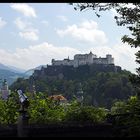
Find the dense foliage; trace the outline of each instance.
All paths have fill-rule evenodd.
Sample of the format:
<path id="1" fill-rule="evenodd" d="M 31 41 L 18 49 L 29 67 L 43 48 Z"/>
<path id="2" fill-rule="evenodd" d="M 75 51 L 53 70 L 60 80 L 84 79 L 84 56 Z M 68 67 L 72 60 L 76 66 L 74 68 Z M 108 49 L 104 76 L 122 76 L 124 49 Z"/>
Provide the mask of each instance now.
<path id="1" fill-rule="evenodd" d="M 3 79 L 7 79 L 8 84 L 10 85 L 15 81 L 17 81 L 15 80 L 19 77 L 24 77 L 24 74 L 12 72 L 13 71 L 2 69 L 0 69 L 0 77 L 1 79 L 0 80 Z M 1 83 L 0 86 L 1 88 Z M 2 81 L 0 81 L 0 82 L 1 82 Z"/>
<path id="2" fill-rule="evenodd" d="M 135 94 L 134 89 L 132 85 L 129 80 L 129 76 L 132 74 L 130 72 L 123 70 L 123 71 L 115 73 L 116 72 L 97 72 L 89 76 L 82 77 L 82 79 L 78 78 L 72 79 L 60 79 L 58 78 L 54 79 L 48 78 L 47 74 L 42 77 L 37 76 L 34 82 L 36 89 L 37 92 L 43 92 L 46 96 L 46 94 L 50 95 L 55 94 L 61 94 L 69 100 L 71 100 L 77 96 L 78 84 L 81 83 L 83 92 L 84 100 L 84 105 L 92 105 L 102 107 L 110 108 L 113 102 L 117 100 L 125 100 L 130 96 Z M 30 89 L 31 83 L 30 85 L 30 80 L 31 79 L 27 80 L 20 78 L 10 87 L 12 89 L 10 90 L 21 89 L 26 92 L 32 91 Z M 73 75 L 70 72 L 69 75 Z"/>
<path id="3" fill-rule="evenodd" d="M 80 106 L 82 107 L 76 106 L 72 106 L 68 108 L 67 111 L 65 118 L 66 121 L 76 122 L 89 123 L 103 123 L 105 120 L 106 114 L 108 113 L 107 110 L 106 110 L 103 108 L 98 108 L 91 106 Z"/>
<path id="4" fill-rule="evenodd" d="M 18 113 L 19 106 L 17 96 L 16 97 L 15 93 L 11 93 L 10 98 L 9 96 L 8 100 L 4 101 L 5 100 L 0 99 L 0 124 L 9 124 L 16 123 L 18 118 L 19 112 Z"/>
<path id="5" fill-rule="evenodd" d="M 92 106 L 82 106 L 75 100 L 69 103 L 61 104 L 57 101 L 51 99 L 46 96 L 45 97 L 43 93 L 38 93 L 33 99 L 30 93 L 26 93 L 27 97 L 28 95 L 29 101 L 30 103 L 28 108 L 27 111 L 29 118 L 29 123 L 32 124 L 50 124 L 75 122 L 80 123 L 86 123 L 90 122 L 99 123 L 103 122 L 107 113 L 107 111 L 103 108 L 96 108 Z M 20 104 L 18 100 L 19 100 L 17 94 L 13 92 L 9 98 L 9 99 L 5 101 L 1 99 L 0 100 L 0 124 L 17 124 L 18 122 L 18 118 L 20 114 L 19 115 Z"/>
<path id="6" fill-rule="evenodd" d="M 57 123 L 61 124 L 65 123 L 66 124 L 99 124 L 104 123 L 109 120 L 107 119 L 110 115 L 115 118 L 114 119 L 111 123 L 112 123 L 115 130 L 118 126 L 120 128 L 115 132 L 119 132 L 119 136 L 139 136 L 140 132 L 140 99 L 136 96 L 132 96 L 125 101 L 120 101 L 114 102 L 113 106 L 112 106 L 110 111 L 104 108 L 99 108 L 92 106 L 87 106 L 79 104 L 76 100 L 74 100 L 68 103 L 62 104 L 58 101 L 52 100 L 46 96 L 42 93 L 39 93 L 33 98 L 30 93 L 26 93 L 29 99 L 30 103 L 27 112 L 29 116 L 29 124 L 57 124 Z M 0 125 L 18 124 L 18 121 L 20 105 L 19 103 L 17 94 L 13 92 L 9 98 L 9 99 L 5 101 L 1 99 L 0 100 Z"/>
<path id="7" fill-rule="evenodd" d="M 120 114 L 120 116 L 116 117 L 115 118 L 113 122 L 114 124 L 115 125 L 123 127 L 123 125 L 125 129 L 121 130 L 120 136 L 140 136 L 140 99 L 136 96 L 131 96 L 127 101 L 123 102 L 119 101 L 121 102 L 115 102 L 111 109 L 111 113 L 112 115 L 116 115 Z"/>

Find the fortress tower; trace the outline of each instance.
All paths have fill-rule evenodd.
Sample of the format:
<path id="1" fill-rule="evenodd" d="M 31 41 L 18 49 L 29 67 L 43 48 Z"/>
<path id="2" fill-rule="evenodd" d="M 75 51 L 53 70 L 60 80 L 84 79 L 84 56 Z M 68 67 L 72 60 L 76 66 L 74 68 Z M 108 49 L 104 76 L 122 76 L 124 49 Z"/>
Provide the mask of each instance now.
<path id="1" fill-rule="evenodd" d="M 106 56 L 108 63 L 109 64 L 114 64 L 114 58 L 112 58 L 112 55 L 108 54 Z"/>

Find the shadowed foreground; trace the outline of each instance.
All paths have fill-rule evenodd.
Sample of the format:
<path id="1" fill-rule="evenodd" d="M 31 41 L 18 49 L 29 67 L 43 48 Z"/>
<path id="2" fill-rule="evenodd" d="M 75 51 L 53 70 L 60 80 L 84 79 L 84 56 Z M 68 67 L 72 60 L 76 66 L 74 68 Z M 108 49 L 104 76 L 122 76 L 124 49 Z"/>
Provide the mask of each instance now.
<path id="1" fill-rule="evenodd" d="M 74 124 L 69 124 L 71 125 L 65 124 L 53 124 L 49 125 L 29 125 L 29 126 L 25 128 L 26 134 L 27 132 L 27 137 L 114 137 L 115 135 L 116 129 L 111 126 L 113 125 L 109 124 L 91 125 L 84 124 L 86 125 Z M 10 126 L 8 127 L 0 127 L 0 136 L 3 137 L 18 137 L 18 133 L 17 126 Z"/>

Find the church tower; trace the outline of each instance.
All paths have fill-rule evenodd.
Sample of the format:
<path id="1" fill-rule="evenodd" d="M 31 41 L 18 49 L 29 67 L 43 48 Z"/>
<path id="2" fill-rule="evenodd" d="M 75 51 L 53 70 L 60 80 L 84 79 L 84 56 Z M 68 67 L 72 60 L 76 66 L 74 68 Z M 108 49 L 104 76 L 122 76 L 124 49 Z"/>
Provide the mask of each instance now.
<path id="1" fill-rule="evenodd" d="M 1 94 L 2 92 L 2 99 L 7 100 L 10 94 L 10 89 L 9 91 L 8 85 L 6 79 L 4 79 L 4 81 L 2 83 Z"/>

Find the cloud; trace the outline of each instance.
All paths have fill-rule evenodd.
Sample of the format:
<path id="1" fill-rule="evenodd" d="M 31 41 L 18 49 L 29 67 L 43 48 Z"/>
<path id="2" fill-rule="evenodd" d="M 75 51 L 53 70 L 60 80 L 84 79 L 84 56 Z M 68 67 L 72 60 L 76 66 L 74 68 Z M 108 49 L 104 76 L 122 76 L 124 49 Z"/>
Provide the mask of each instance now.
<path id="1" fill-rule="evenodd" d="M 87 20 L 83 22 L 78 25 L 75 24 L 68 26 L 64 29 L 56 29 L 57 34 L 61 37 L 68 36 L 70 36 L 74 38 L 79 40 L 80 41 L 85 41 L 91 43 L 93 43 L 97 45 L 101 45 L 106 44 L 108 40 L 104 32 L 103 31 L 98 29 L 98 24 L 92 20 L 88 21 L 90 20 Z"/>
<path id="2" fill-rule="evenodd" d="M 22 21 L 20 17 L 16 18 L 16 20 L 14 22 L 18 28 L 18 29 L 23 30 L 27 28 L 27 26 L 31 24 L 31 23 L 23 21 Z"/>
<path id="3" fill-rule="evenodd" d="M 33 18 L 37 17 L 35 10 L 30 6 L 27 4 L 21 3 L 23 4 L 19 3 L 13 3 L 15 4 L 11 4 L 11 8 L 23 14 L 24 16 L 29 17 L 35 17 Z"/>
<path id="4" fill-rule="evenodd" d="M 2 19 L 2 17 L 0 17 L 0 29 L 4 27 L 7 23 L 7 22 Z"/>
<path id="5" fill-rule="evenodd" d="M 13 65 L 19 68 L 26 69 L 26 70 L 29 69 L 36 67 L 40 65 L 44 65 L 51 64 L 51 62 L 52 58 L 57 59 L 63 59 L 68 57 L 68 56 L 73 59 L 74 54 L 79 53 L 81 52 L 76 49 L 68 47 L 58 47 L 53 45 L 46 42 L 45 42 L 38 45 L 32 46 L 28 46 L 30 47 L 22 49 L 18 47 L 14 53 L 5 51 L 6 50 L 0 49 L 0 57 L 1 63 L 9 65 Z"/>
<path id="6" fill-rule="evenodd" d="M 60 16 L 57 16 L 57 18 L 65 22 L 68 21 L 67 17 L 62 15 L 58 15 Z"/>
<path id="7" fill-rule="evenodd" d="M 139 50 L 136 48 L 132 48 L 129 46 L 125 44 L 121 43 L 118 43 L 110 47 L 108 46 L 103 46 L 91 48 L 87 51 L 89 52 L 90 50 L 94 53 L 98 55 L 96 56 L 106 57 L 106 54 L 112 54 L 112 55 L 114 58 L 115 65 L 121 66 L 123 70 L 124 69 L 128 70 L 130 71 L 134 73 L 135 73 L 137 66 L 138 68 L 138 63 L 137 65 L 135 61 L 136 59 L 135 53 Z"/>
<path id="8" fill-rule="evenodd" d="M 39 38 L 37 34 L 37 32 L 33 31 L 22 31 L 24 32 L 19 32 L 20 37 L 21 37 L 27 40 L 33 41 L 37 41 Z"/>
<path id="9" fill-rule="evenodd" d="M 24 21 L 20 18 L 19 17 L 17 18 L 16 19 L 14 22 L 20 31 L 19 34 L 20 37 L 25 39 L 28 40 L 33 41 L 37 41 L 39 39 L 38 32 L 39 32 L 38 29 L 32 28 L 32 23 L 28 22 L 29 21 Z"/>

